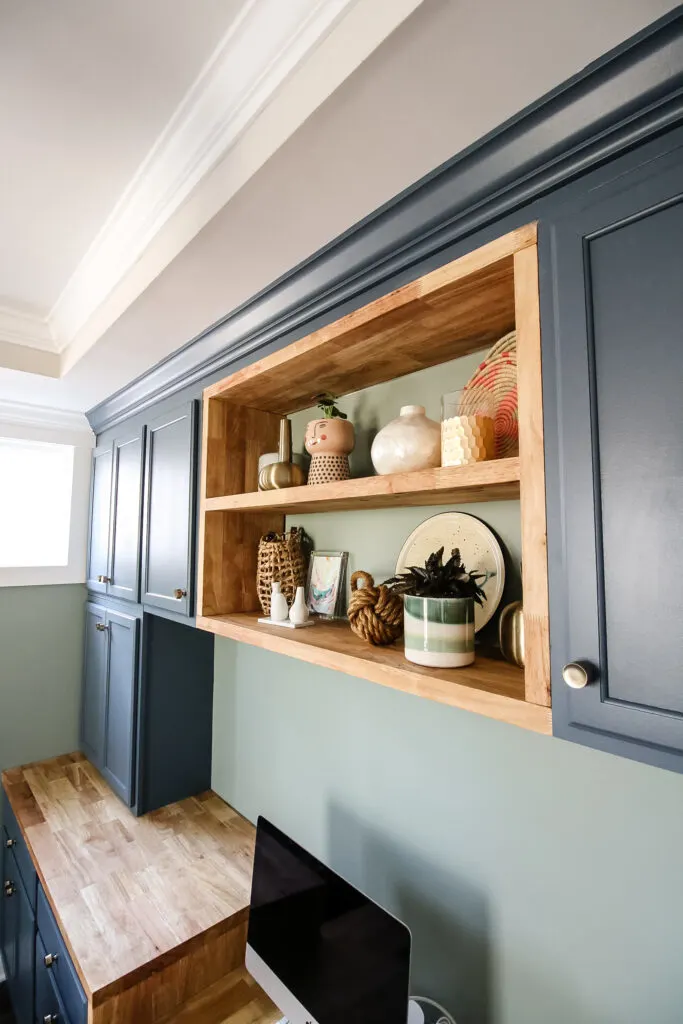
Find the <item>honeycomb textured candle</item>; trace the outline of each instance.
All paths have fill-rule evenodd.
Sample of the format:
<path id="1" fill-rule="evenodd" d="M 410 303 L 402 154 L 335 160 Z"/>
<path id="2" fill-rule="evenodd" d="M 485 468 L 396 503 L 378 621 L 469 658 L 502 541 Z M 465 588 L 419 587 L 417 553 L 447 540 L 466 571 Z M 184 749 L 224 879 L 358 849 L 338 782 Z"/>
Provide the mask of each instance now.
<path id="1" fill-rule="evenodd" d="M 443 420 L 441 426 L 441 453 L 443 466 L 457 466 L 493 458 L 495 454 L 495 436 L 494 421 L 490 416 L 477 415 L 457 415 Z"/>

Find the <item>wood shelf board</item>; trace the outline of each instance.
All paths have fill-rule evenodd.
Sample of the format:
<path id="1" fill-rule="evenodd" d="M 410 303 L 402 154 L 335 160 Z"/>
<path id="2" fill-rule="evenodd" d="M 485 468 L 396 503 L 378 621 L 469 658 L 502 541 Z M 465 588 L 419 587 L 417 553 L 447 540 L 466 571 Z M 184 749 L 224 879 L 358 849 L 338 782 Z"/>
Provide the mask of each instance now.
<path id="1" fill-rule="evenodd" d="M 518 457 L 476 463 L 460 467 L 444 467 L 413 472 L 353 479 L 345 481 L 288 488 L 269 491 L 241 493 L 205 499 L 204 511 L 280 511 L 286 513 L 309 513 L 327 511 L 347 511 L 390 507 L 452 504 L 513 499 L 520 497 L 520 465 Z"/>
<path id="2" fill-rule="evenodd" d="M 314 404 L 316 396 L 325 390 L 339 396 L 442 363 L 488 346 L 515 326 L 514 253 L 536 242 L 536 224 L 530 224 L 506 235 L 378 299 L 205 389 L 205 397 L 286 415 Z"/>
<path id="3" fill-rule="evenodd" d="M 478 655 L 474 665 L 459 669 L 432 669 L 413 664 L 405 659 L 401 643 L 388 647 L 374 647 L 357 638 L 344 620 L 320 622 L 310 629 L 291 632 L 257 623 L 257 614 L 237 613 L 228 615 L 197 617 L 197 626 L 213 633 L 320 666 L 342 672 L 421 697 L 481 714 L 545 734 L 551 734 L 551 716 L 549 708 L 525 702 L 524 671 L 502 660 Z"/>

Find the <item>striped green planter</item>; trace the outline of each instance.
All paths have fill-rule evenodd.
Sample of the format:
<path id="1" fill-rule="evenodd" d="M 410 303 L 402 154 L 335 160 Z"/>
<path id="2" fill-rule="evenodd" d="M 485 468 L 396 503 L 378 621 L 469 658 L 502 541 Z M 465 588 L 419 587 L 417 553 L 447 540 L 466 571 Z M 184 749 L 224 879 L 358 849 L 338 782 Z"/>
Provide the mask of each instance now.
<path id="1" fill-rule="evenodd" d="M 432 667 L 462 667 L 474 662 L 474 641 L 475 637 L 474 616 L 474 603 L 472 598 L 430 598 L 405 596 L 404 605 L 405 657 L 415 663 Z"/>

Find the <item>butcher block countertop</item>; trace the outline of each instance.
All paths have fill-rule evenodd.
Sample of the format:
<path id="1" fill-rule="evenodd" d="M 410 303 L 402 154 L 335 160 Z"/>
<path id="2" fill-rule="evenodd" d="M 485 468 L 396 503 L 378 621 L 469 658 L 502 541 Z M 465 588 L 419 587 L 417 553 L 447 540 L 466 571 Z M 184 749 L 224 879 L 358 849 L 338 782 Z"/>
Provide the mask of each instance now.
<path id="1" fill-rule="evenodd" d="M 160 978 L 180 992 L 175 1003 L 157 985 L 153 996 L 155 1010 L 147 1019 L 160 1019 L 198 992 L 179 971 L 179 963 L 187 964 L 186 971 L 203 972 L 205 987 L 243 963 L 255 835 L 254 827 L 213 792 L 187 799 L 137 819 L 112 792 L 95 768 L 79 753 L 3 772 L 2 781 L 92 1008 L 124 990 L 153 988 L 152 980 Z M 123 1019 L 121 1009 L 96 1019 Z"/>

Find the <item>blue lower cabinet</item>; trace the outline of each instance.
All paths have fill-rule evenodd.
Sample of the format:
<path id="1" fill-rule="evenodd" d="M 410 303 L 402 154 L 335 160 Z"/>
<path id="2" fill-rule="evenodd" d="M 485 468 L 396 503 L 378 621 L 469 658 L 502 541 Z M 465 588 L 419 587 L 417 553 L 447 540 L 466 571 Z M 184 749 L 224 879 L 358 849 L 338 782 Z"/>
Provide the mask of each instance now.
<path id="1" fill-rule="evenodd" d="M 0 937 L 0 945 L 6 979 L 16 1024 L 33 1024 L 34 1014 L 35 925 L 34 912 L 23 885 L 13 850 L 5 848 L 3 860 L 3 901 Z"/>
<path id="2" fill-rule="evenodd" d="M 41 886 L 38 887 L 37 916 L 38 937 L 42 946 L 41 954 L 36 964 L 36 990 L 44 994 L 47 990 L 44 975 L 49 975 L 48 980 L 54 991 L 54 996 L 63 1006 L 63 1018 L 70 1024 L 87 1024 L 87 999 L 52 911 Z M 41 1023 L 43 1018 L 37 1017 Z"/>
<path id="3" fill-rule="evenodd" d="M 3 788 L 2 793 L 2 827 L 0 831 L 3 851 L 11 851 L 16 861 L 16 869 L 22 881 L 30 903 L 34 911 L 36 902 L 37 876 L 30 854 L 6 794 Z"/>
<path id="4" fill-rule="evenodd" d="M 36 934 L 36 967 L 35 990 L 35 1014 L 36 1024 L 72 1024 L 54 980 L 53 972 L 46 964 L 48 953 L 40 934 Z"/>

